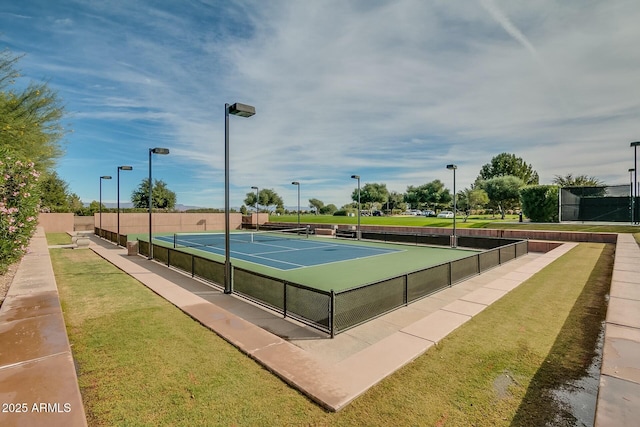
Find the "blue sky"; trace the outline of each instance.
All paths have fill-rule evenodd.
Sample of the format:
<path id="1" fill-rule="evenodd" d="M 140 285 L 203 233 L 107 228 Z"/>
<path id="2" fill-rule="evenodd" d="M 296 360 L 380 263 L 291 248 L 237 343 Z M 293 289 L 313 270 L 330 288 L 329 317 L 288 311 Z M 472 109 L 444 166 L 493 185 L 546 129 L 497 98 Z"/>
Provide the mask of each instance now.
<path id="1" fill-rule="evenodd" d="M 290 181 L 300 181 L 302 202 L 312 197 L 340 206 L 348 202 L 355 183 L 349 175 L 360 174 L 363 182 L 382 182 L 397 192 L 438 178 L 452 188 L 452 177 L 445 164 L 457 163 L 457 188 L 469 187 L 483 165 L 500 152 L 514 153 L 532 165 L 544 183 L 567 173 L 594 175 L 609 184 L 627 183 L 634 156 L 628 142 L 640 139 L 640 1 L 526 1 L 320 0 L 316 1 L 116 0 L 4 0 L 0 9 L 0 47 L 25 56 L 18 64 L 26 80 L 47 80 L 65 102 L 70 132 L 64 145 L 67 154 L 58 162 L 57 172 L 86 203 L 99 198 L 99 175 L 113 175 L 113 181 L 103 181 L 103 202 L 116 202 L 116 166 L 132 165 L 134 170 L 120 174 L 120 190 L 123 203 L 148 173 L 148 148 L 169 147 L 170 156 L 153 156 L 153 174 L 177 194 L 178 203 L 206 207 L 224 207 L 224 103 L 242 102 L 256 107 L 256 115 L 250 118 L 231 117 L 231 206 L 239 206 L 252 185 L 276 190 L 290 207 L 297 203 L 297 191 Z"/>

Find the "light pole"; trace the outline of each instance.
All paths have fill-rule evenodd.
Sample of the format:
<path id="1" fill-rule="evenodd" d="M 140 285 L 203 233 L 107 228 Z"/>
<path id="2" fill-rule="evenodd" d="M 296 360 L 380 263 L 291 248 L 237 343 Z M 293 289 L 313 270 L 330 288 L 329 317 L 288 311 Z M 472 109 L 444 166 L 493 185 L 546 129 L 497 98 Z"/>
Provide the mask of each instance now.
<path id="1" fill-rule="evenodd" d="M 358 175 L 352 175 L 351 178 L 353 179 L 357 179 L 358 185 L 358 198 L 357 219 L 357 240 L 360 240 L 361 233 L 360 230 L 360 211 L 361 207 L 360 194 L 361 196 L 360 187 L 360 176 Z"/>
<path id="2" fill-rule="evenodd" d="M 133 169 L 132 166 L 118 166 L 117 169 L 117 239 L 116 244 L 120 246 L 120 193 L 119 195 L 120 189 L 119 180 L 120 170 L 127 170 L 129 171 Z"/>
<path id="3" fill-rule="evenodd" d="M 152 231 L 152 154 L 166 155 L 169 154 L 169 149 L 156 147 L 157 148 L 149 148 L 149 185 L 148 200 L 149 222 L 149 252 L 148 259 L 151 260 L 153 259 Z"/>
<path id="4" fill-rule="evenodd" d="M 100 232 L 99 237 L 103 237 L 102 222 L 102 180 L 107 179 L 109 180 L 113 178 L 110 176 L 100 176 L 99 197 L 99 228 Z"/>
<path id="5" fill-rule="evenodd" d="M 453 222 L 453 233 L 451 239 L 451 247 L 457 247 L 456 224 L 457 207 L 456 186 L 456 173 L 457 165 L 453 164 L 448 164 L 446 168 L 453 171 L 453 215 L 454 213 Z"/>
<path id="6" fill-rule="evenodd" d="M 630 180 L 630 210 L 631 222 L 633 225 L 634 221 L 634 184 L 632 174 L 632 172 L 635 172 L 635 168 L 630 168 L 628 169 Z"/>
<path id="7" fill-rule="evenodd" d="M 630 142 L 630 147 L 634 147 L 634 174 L 633 185 L 631 186 L 635 188 L 635 198 L 633 199 L 634 211 L 633 223 L 635 224 L 639 222 L 636 218 L 638 215 L 638 207 L 636 203 L 638 197 L 637 176 L 638 167 L 637 162 L 637 148 L 640 144 L 640 141 Z"/>
<path id="8" fill-rule="evenodd" d="M 291 185 L 295 185 L 297 186 L 298 204 L 298 213 L 297 217 L 298 221 L 298 228 L 300 228 L 300 182 L 296 181 L 295 181 L 291 183 L 293 184 Z"/>
<path id="9" fill-rule="evenodd" d="M 252 186 L 251 189 L 255 189 L 256 191 L 256 201 L 255 205 L 256 213 L 256 229 L 258 232 L 259 228 L 259 212 L 258 208 L 259 204 L 259 190 L 257 186 Z"/>
<path id="10" fill-rule="evenodd" d="M 231 275 L 230 248 L 230 214 L 229 191 L 229 114 L 244 117 L 252 117 L 255 113 L 255 107 L 239 103 L 235 103 L 232 105 L 225 103 L 225 277 L 224 282 L 225 287 L 224 294 L 231 294 L 233 291 L 233 287 Z"/>

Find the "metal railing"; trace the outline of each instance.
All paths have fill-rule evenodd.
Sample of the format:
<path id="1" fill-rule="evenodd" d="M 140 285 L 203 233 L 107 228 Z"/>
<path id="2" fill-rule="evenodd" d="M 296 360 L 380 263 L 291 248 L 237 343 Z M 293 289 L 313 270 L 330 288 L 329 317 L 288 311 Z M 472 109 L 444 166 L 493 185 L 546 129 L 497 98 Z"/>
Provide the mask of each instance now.
<path id="1" fill-rule="evenodd" d="M 528 242 L 509 239 L 495 239 L 481 238 L 476 243 L 477 247 L 502 243 L 503 245 L 456 260 L 417 270 L 340 291 L 325 291 L 245 269 L 232 266 L 234 293 L 281 314 L 285 317 L 290 317 L 333 336 L 451 286 L 459 282 L 528 253 Z M 154 243 L 154 259 L 174 268 L 184 271 L 221 289 L 224 282 L 224 264 L 210 259 Z M 138 240 L 138 250 L 140 254 L 148 256 L 149 242 Z"/>

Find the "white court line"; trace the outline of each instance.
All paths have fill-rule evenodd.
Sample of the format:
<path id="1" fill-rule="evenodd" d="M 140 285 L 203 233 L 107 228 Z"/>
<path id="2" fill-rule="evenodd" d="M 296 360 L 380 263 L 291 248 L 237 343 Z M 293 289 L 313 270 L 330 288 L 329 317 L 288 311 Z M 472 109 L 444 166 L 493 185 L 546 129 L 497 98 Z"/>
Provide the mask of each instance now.
<path id="1" fill-rule="evenodd" d="M 399 252 L 405 252 L 405 250 L 397 249 L 389 249 L 347 244 L 320 242 L 309 242 L 321 245 L 307 248 L 295 248 L 260 242 L 251 242 L 251 243 L 266 246 L 270 246 L 285 249 L 276 251 L 260 252 L 256 254 L 252 254 L 231 249 L 230 253 L 261 259 L 274 263 L 294 266 L 294 268 L 284 269 L 269 265 L 259 262 L 255 262 L 248 259 L 236 258 L 239 260 L 249 263 L 276 269 L 282 271 L 290 271 L 295 269 L 321 266 L 343 262 L 374 257 Z M 318 264 L 307 265 L 278 260 L 263 255 L 308 250 L 310 249 L 315 250 L 325 248 L 331 248 L 333 247 L 342 248 L 347 247 L 372 251 L 382 252 L 380 253 L 326 262 Z M 223 255 L 224 248 L 213 245 L 201 245 L 203 246 L 191 247 L 188 248 L 210 253 L 219 255 Z M 156 240 L 164 240 L 162 236 Z M 243 240 L 241 243 L 249 243 Z"/>

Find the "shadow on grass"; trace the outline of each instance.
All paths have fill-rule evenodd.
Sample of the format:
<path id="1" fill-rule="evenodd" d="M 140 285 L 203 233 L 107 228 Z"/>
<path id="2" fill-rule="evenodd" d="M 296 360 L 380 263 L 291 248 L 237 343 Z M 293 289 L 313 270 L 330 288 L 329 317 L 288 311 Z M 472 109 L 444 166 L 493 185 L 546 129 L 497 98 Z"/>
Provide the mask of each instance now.
<path id="1" fill-rule="evenodd" d="M 587 375 L 587 371 L 594 357 L 598 357 L 598 341 L 605 319 L 607 306 L 606 297 L 609 291 L 613 265 L 614 245 L 606 245 L 603 250 L 584 288 L 575 303 L 556 339 L 549 353 L 534 376 L 523 400 L 511 424 L 513 426 L 532 426 L 551 425 L 574 426 L 577 420 L 566 405 L 558 401 L 553 392 Z M 591 409 L 595 412 L 595 406 Z"/>

